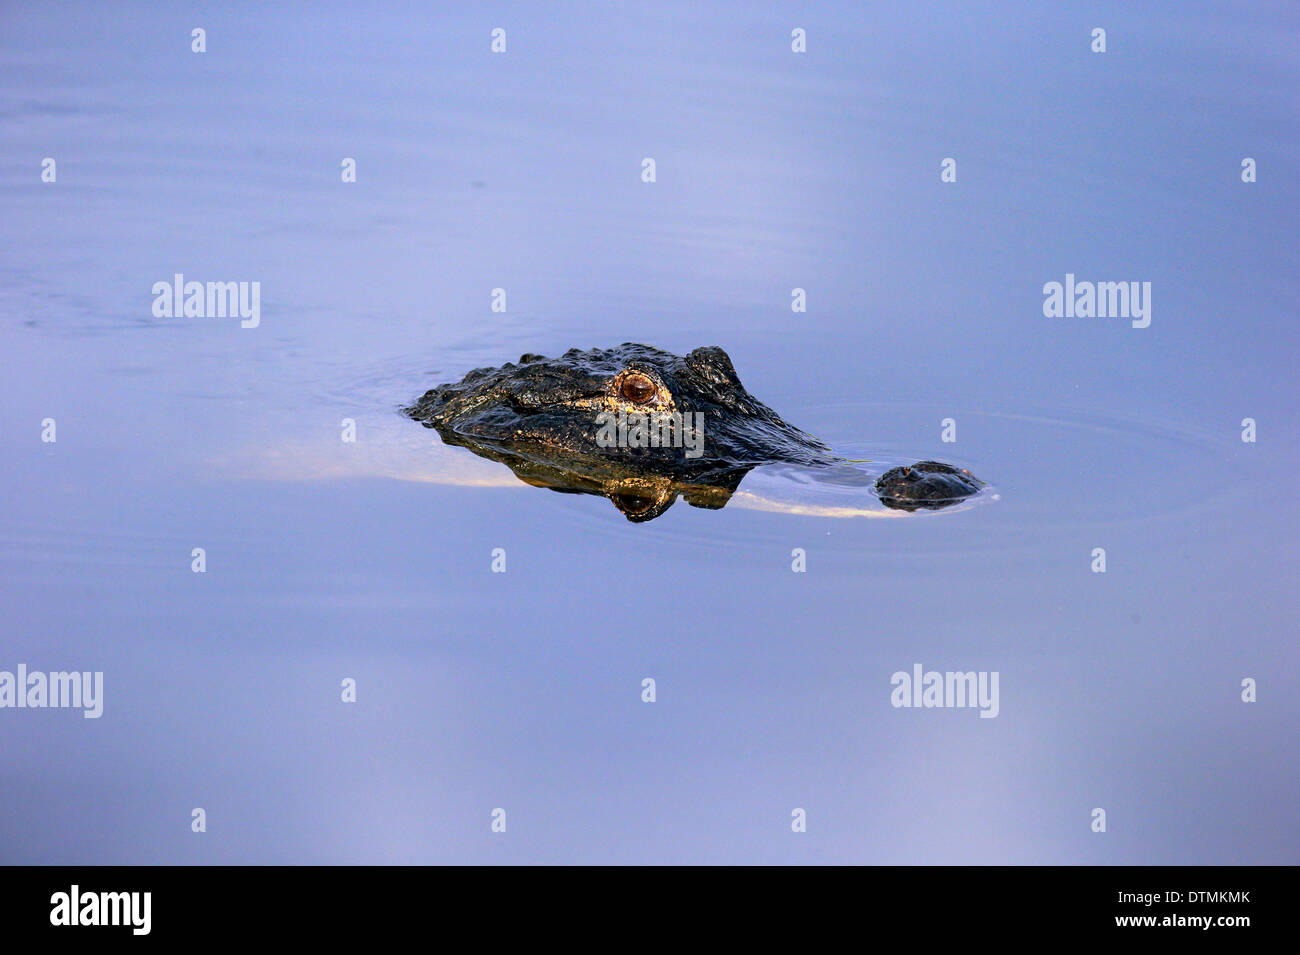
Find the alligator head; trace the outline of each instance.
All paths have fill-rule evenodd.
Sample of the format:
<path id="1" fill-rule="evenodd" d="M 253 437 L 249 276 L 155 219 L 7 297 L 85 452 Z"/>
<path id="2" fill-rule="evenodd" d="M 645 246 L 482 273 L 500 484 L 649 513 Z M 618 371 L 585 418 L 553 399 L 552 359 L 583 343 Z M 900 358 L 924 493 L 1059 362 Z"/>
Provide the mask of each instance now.
<path id="1" fill-rule="evenodd" d="M 822 441 L 790 425 L 746 390 L 726 353 L 719 347 L 700 347 L 682 357 L 642 344 L 627 343 L 610 349 L 571 350 L 556 359 L 525 353 L 517 363 L 472 370 L 461 381 L 436 386 L 403 412 L 438 433 L 444 441 L 508 465 L 525 482 L 562 491 L 606 495 L 632 521 L 657 518 L 680 496 L 695 507 L 722 508 L 747 472 L 755 466 L 780 462 L 820 468 L 841 462 Z M 897 493 L 884 502 L 890 506 L 937 507 L 973 492 L 978 484 L 963 493 L 957 481 L 935 490 L 920 473 L 915 480 L 894 485 Z"/>

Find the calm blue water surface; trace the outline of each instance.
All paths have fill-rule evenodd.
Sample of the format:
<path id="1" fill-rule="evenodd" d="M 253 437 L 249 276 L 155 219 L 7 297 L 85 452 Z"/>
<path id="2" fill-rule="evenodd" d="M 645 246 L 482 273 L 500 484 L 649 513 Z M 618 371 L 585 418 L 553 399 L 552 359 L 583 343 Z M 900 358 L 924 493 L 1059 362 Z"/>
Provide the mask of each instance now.
<path id="1" fill-rule="evenodd" d="M 1299 855 L 1296 425 L 1297 7 L 1288 3 L 1141 11 L 1126 4 L 728 6 L 495 5 L 481 9 L 268 5 L 210 7 L 6 4 L 0 12 L 0 392 L 0 669 L 103 670 L 105 712 L 0 709 L 0 861 L 12 863 L 458 862 L 1295 863 Z M 755 471 L 721 512 L 676 505 L 655 522 L 631 524 L 604 499 L 538 490 L 396 415 L 398 405 L 481 364 L 638 340 L 677 352 L 721 344 L 756 397 L 855 458 L 954 461 L 993 484 L 972 508 L 875 520 L 870 495 Z M 1000 672 L 1000 713 L 891 707 L 891 674 L 925 668 Z M 1078 279 L 1152 282 L 1151 324 L 1043 317 L 1043 283 Z M 261 282 L 261 321 L 153 317 L 153 283 L 190 279 Z M 489 51 L 491 28 L 507 30 L 507 53 Z M 191 28 L 207 30 L 207 53 L 190 52 Z M 807 30 L 808 53 L 790 52 L 792 28 Z M 1089 50 L 1095 26 L 1107 28 L 1107 53 Z M 507 833 L 490 832 L 492 809 L 508 811 Z M 957 182 L 940 182 L 942 158 L 956 158 Z M 1241 702 L 1242 679 L 1258 681 L 1258 703 Z M 207 832 L 191 833 L 192 808 L 207 810 Z M 357 703 L 340 702 L 342 679 L 357 681 Z M 1258 182 L 1241 182 L 1242 158 L 1257 161 Z M 206 549 L 207 573 L 190 572 L 194 547 Z M 807 811 L 807 833 L 791 833 L 792 809 Z M 342 418 L 357 422 L 356 444 L 340 441 Z"/>

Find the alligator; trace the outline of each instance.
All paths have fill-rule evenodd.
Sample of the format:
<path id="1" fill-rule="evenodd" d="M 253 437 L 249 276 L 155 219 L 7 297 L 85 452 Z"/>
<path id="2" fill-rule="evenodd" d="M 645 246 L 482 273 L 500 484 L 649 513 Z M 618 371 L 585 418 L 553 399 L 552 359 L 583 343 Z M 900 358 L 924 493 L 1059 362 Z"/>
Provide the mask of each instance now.
<path id="1" fill-rule="evenodd" d="M 625 343 L 612 349 L 570 350 L 556 359 L 526 352 L 517 363 L 474 369 L 457 382 L 438 385 L 401 412 L 438 433 L 443 441 L 507 465 L 523 482 L 564 492 L 607 496 L 628 519 L 639 523 L 660 516 L 679 496 L 697 508 L 723 508 L 748 472 L 758 466 L 778 463 L 825 469 L 850 463 L 819 439 L 791 425 L 745 390 L 726 352 L 718 346 L 699 347 L 682 357 L 644 344 Z M 946 507 L 976 493 L 983 483 L 964 470 L 932 460 L 887 470 L 875 481 L 874 490 L 885 507 L 910 511 Z"/>

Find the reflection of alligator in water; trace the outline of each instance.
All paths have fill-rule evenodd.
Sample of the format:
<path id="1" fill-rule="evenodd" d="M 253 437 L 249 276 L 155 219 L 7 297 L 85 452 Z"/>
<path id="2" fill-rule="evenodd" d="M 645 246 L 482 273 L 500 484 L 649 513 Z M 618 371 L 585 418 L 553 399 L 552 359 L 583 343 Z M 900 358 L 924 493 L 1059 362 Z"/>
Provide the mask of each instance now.
<path id="1" fill-rule="evenodd" d="M 719 347 L 701 347 L 682 357 L 648 346 L 628 343 L 611 349 L 571 350 L 554 360 L 527 353 L 515 364 L 472 370 L 461 381 L 432 388 L 404 413 L 438 432 L 446 444 L 464 446 L 480 456 L 504 463 L 524 482 L 565 492 L 605 495 L 633 522 L 660 516 L 679 496 L 698 508 L 722 508 L 751 468 L 776 462 L 823 469 L 847 463 L 818 439 L 790 425 L 746 391 L 725 352 Z M 981 483 L 967 472 L 933 461 L 889 470 L 876 481 L 876 492 L 887 507 L 906 510 L 945 508 L 979 490 Z M 702 443 L 661 440 L 655 430 L 629 441 L 611 441 L 607 423 L 619 415 L 671 422 L 700 421 Z M 664 438 L 682 434 L 680 427 L 662 432 Z"/>

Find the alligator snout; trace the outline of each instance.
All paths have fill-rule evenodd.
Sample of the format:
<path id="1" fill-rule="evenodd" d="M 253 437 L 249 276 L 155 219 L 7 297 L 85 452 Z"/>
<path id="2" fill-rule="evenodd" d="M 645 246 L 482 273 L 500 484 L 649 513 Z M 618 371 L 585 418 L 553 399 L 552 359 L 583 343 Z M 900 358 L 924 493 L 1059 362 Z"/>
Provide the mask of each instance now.
<path id="1" fill-rule="evenodd" d="M 895 467 L 884 473 L 876 482 L 876 489 L 882 503 L 889 507 L 902 510 L 935 509 L 946 507 L 979 491 L 983 483 L 968 471 L 935 461 L 922 461 L 910 466 Z"/>

